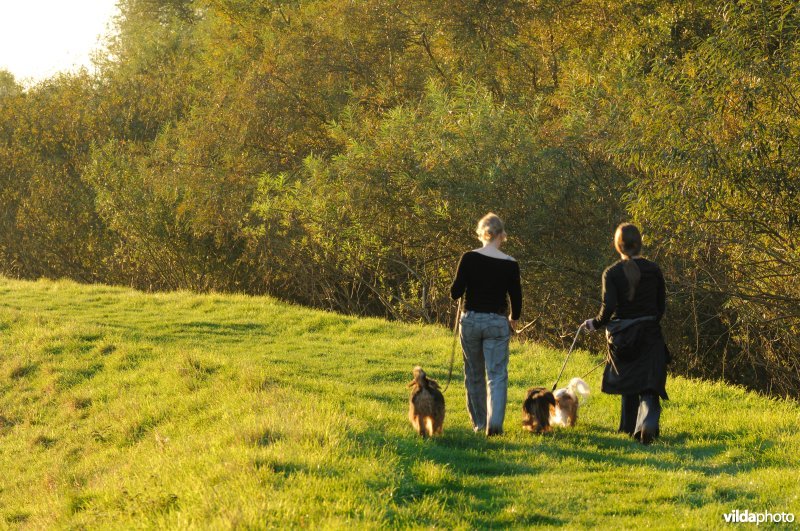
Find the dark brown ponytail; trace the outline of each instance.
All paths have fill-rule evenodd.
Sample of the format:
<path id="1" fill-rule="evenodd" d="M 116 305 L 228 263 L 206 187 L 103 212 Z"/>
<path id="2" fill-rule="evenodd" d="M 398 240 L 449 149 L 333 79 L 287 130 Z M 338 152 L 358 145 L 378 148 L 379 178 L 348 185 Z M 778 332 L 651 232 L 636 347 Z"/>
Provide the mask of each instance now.
<path id="1" fill-rule="evenodd" d="M 642 241 L 640 232 L 635 225 L 628 223 L 622 223 L 617 227 L 614 238 L 615 249 L 624 256 L 623 261 L 623 270 L 627 280 L 629 289 L 628 294 L 628 301 L 633 301 L 635 293 L 641 278 L 641 273 L 639 267 L 632 258 L 641 253 Z"/>

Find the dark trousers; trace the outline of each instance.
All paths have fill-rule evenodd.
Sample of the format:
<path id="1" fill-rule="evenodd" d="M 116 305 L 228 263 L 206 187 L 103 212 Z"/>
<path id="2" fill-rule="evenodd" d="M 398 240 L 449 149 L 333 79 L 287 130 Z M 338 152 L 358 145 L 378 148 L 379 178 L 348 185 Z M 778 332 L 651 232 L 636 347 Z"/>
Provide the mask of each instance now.
<path id="1" fill-rule="evenodd" d="M 649 443 L 654 438 L 659 436 L 659 425 L 661 410 L 660 400 L 658 394 L 648 393 L 621 396 L 621 415 L 619 431 L 630 435 L 645 443 Z M 641 438 L 644 432 L 645 438 Z"/>

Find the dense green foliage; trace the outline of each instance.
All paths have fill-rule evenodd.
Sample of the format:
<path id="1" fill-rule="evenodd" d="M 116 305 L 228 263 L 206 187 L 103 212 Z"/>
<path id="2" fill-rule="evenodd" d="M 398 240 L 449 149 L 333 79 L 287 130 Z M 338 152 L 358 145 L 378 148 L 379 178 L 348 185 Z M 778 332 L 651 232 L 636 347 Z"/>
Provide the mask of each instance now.
<path id="1" fill-rule="evenodd" d="M 800 137 L 800 7 L 794 2 L 771 0 L 572 1 L 388 0 L 122 0 L 117 30 L 97 60 L 97 74 L 62 75 L 23 90 L 6 74 L 0 75 L 0 271 L 19 278 L 64 277 L 158 290 L 183 289 L 266 293 L 323 308 L 411 321 L 448 322 L 452 309 L 446 290 L 459 253 L 475 245 L 471 226 L 488 210 L 496 211 L 509 222 L 509 251 L 522 263 L 528 331 L 533 338 L 556 343 L 597 310 L 601 270 L 615 258 L 609 242 L 616 223 L 630 219 L 643 226 L 648 254 L 663 264 L 669 283 L 669 341 L 682 374 L 720 377 L 781 395 L 800 391 L 800 294 L 798 141 Z"/>
<path id="2" fill-rule="evenodd" d="M 445 394 L 448 407 L 443 438 L 425 441 L 413 433 L 406 414 L 411 367 L 420 362 L 439 380 L 445 376 L 451 335 L 443 327 L 346 316 L 281 303 L 271 298 L 182 292 L 145 294 L 124 288 L 46 281 L 0 280 L 0 527 L 48 528 L 420 528 L 555 527 L 621 529 L 719 528 L 732 509 L 800 513 L 797 485 L 800 480 L 800 408 L 793 400 L 772 400 L 734 386 L 675 378 L 667 384 L 672 398 L 664 407 L 661 439 L 647 448 L 617 432 L 619 398 L 598 393 L 599 372 L 586 377 L 593 392 L 581 408 L 577 427 L 540 437 L 521 430 L 521 404 L 528 386 L 550 384 L 557 373 L 564 353 L 514 341 L 511 351 L 509 401 L 504 435 L 490 440 L 471 431 L 458 375 Z M 587 373 L 598 357 L 579 350 L 568 365 L 567 376 Z"/>

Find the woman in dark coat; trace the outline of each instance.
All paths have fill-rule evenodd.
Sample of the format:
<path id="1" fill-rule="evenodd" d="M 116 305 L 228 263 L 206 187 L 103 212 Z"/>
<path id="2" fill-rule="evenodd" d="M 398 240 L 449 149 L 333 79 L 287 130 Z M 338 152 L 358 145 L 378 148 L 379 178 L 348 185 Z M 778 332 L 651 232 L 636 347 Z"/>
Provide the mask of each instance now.
<path id="1" fill-rule="evenodd" d="M 616 229 L 614 244 L 622 259 L 604 270 L 602 281 L 602 304 L 598 316 L 583 323 L 590 332 L 605 326 L 609 345 L 609 359 L 603 375 L 602 392 L 621 395 L 621 416 L 619 431 L 629 434 L 644 444 L 648 444 L 660 434 L 659 424 L 661 409 L 660 399 L 668 400 L 665 387 L 666 379 L 666 366 L 669 360 L 669 353 L 661 333 L 660 322 L 665 312 L 665 287 L 663 275 L 658 265 L 640 256 L 642 243 L 641 235 L 636 226 L 625 222 Z"/>

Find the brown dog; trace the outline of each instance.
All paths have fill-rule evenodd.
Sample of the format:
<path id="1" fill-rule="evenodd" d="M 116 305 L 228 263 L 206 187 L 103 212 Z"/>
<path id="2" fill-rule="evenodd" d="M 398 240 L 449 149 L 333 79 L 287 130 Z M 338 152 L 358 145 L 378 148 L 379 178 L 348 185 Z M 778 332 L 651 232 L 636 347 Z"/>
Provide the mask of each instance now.
<path id="1" fill-rule="evenodd" d="M 523 428 L 534 433 L 543 433 L 551 431 L 550 420 L 551 413 L 554 411 L 556 403 L 555 397 L 551 391 L 543 387 L 536 387 L 528 390 L 526 398 L 523 404 Z"/>
<path id="2" fill-rule="evenodd" d="M 413 369 L 414 380 L 407 386 L 412 389 L 409 401 L 409 419 L 416 432 L 424 438 L 435 435 L 441 435 L 443 430 L 443 424 L 445 413 L 445 405 L 444 398 L 439 389 L 439 384 L 434 380 L 427 378 L 426 374 L 422 368 L 418 366 Z"/>
<path id="3" fill-rule="evenodd" d="M 585 381 L 576 377 L 571 380 L 566 388 L 562 388 L 555 391 L 554 396 L 556 403 L 554 410 L 551 415 L 550 420 L 551 425 L 558 425 L 566 427 L 574 427 L 577 421 L 579 402 L 579 396 L 587 396 L 589 393 L 589 388 Z"/>

